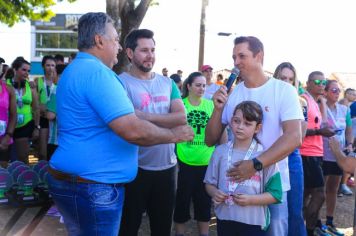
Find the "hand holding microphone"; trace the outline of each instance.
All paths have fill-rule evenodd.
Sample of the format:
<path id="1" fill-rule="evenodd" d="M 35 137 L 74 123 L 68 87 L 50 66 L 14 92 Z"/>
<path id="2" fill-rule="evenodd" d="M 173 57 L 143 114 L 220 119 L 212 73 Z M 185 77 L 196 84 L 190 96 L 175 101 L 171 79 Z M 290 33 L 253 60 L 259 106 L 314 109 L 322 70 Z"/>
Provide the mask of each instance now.
<path id="1" fill-rule="evenodd" d="M 240 73 L 239 69 L 235 67 L 236 68 L 233 68 L 231 73 L 225 85 L 226 86 L 221 86 L 219 90 L 215 93 L 213 97 L 214 105 L 216 109 L 223 109 L 228 97 L 228 93 L 229 93 L 233 84 L 236 80 Z"/>
<path id="2" fill-rule="evenodd" d="M 236 67 L 235 66 L 232 70 L 232 71 L 225 85 L 227 88 L 227 93 L 229 93 L 231 89 L 232 86 L 236 80 L 240 73 L 240 70 Z"/>

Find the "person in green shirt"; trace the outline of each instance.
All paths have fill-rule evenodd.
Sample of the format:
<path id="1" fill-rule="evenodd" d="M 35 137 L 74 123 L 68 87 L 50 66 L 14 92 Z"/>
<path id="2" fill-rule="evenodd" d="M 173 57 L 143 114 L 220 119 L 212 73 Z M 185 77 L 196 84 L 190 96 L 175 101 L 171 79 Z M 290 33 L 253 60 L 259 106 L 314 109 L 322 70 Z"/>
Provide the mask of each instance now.
<path id="1" fill-rule="evenodd" d="M 38 138 L 40 126 L 39 125 L 39 112 L 38 105 L 37 94 L 36 90 L 31 88 L 29 83 L 27 79 L 29 75 L 30 67 L 30 63 L 22 57 L 17 57 L 14 61 L 11 66 L 14 72 L 14 77 L 7 79 L 7 84 L 14 88 L 16 97 L 17 113 L 17 122 L 15 130 L 13 135 L 15 147 L 16 148 L 17 160 L 27 163 L 29 162 L 28 157 L 30 149 L 30 140 L 34 141 Z"/>
<path id="2" fill-rule="evenodd" d="M 194 219 L 198 221 L 199 235 L 208 235 L 209 227 L 211 204 L 211 199 L 205 190 L 203 181 L 207 167 L 215 147 L 209 147 L 204 143 L 205 132 L 205 128 L 210 117 L 213 111 L 214 106 L 212 101 L 202 98 L 204 94 L 206 86 L 206 79 L 201 72 L 193 72 L 188 76 L 183 85 L 183 92 L 182 96 L 186 111 L 188 124 L 194 129 L 194 140 L 177 144 L 177 154 L 179 166 L 178 179 L 178 183 L 174 216 L 176 235 L 184 235 L 185 228 L 185 224 L 190 218 L 190 203 L 193 199 L 194 209 Z"/>
<path id="3" fill-rule="evenodd" d="M 42 65 L 44 72 L 44 77 L 37 78 L 35 81 L 38 93 L 40 106 L 40 131 L 38 143 L 39 159 L 44 160 L 48 160 L 47 153 L 47 145 L 49 137 L 49 121 L 47 118 L 47 104 L 52 96 L 55 90 L 55 85 L 54 81 L 57 75 L 56 72 L 56 62 L 54 56 L 47 55 L 42 58 Z"/>

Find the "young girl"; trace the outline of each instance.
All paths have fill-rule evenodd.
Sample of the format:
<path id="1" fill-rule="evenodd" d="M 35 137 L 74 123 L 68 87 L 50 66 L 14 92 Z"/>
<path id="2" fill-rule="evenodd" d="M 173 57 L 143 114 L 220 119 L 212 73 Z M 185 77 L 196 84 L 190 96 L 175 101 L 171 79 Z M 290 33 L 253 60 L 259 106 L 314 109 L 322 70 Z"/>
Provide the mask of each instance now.
<path id="1" fill-rule="evenodd" d="M 230 124 L 234 137 L 234 141 L 218 146 L 215 150 L 209 164 L 204 181 L 206 184 L 206 189 L 208 193 L 212 198 L 215 205 L 215 213 L 217 217 L 217 229 L 218 235 L 229 236 L 247 235 L 256 236 L 265 235 L 265 230 L 269 227 L 270 217 L 267 205 L 280 202 L 282 197 L 282 187 L 280 174 L 276 165 L 272 165 L 262 170 L 255 173 L 250 179 L 240 182 L 236 182 L 230 179 L 225 175 L 230 166 L 239 161 L 253 159 L 259 156 L 264 148 L 259 144 L 256 136 L 262 127 L 263 113 L 262 108 L 256 103 L 252 101 L 245 101 L 236 106 Z"/>

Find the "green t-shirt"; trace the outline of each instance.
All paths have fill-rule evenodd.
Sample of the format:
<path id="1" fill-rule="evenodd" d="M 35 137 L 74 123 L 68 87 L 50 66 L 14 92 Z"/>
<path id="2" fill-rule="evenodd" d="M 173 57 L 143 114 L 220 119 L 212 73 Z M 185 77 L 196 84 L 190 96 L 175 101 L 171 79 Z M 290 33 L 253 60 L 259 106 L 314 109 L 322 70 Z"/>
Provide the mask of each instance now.
<path id="1" fill-rule="evenodd" d="M 58 145 L 57 125 L 57 120 L 55 119 L 49 121 L 49 132 L 48 143 Z M 54 87 L 49 99 L 47 102 L 47 111 L 49 111 L 55 113 L 56 113 L 56 85 L 54 85 Z"/>
<path id="2" fill-rule="evenodd" d="M 172 87 L 171 98 L 170 96 L 171 100 L 178 99 L 179 97 L 179 99 L 181 98 L 179 89 L 178 88 L 175 82 L 172 80 Z"/>
<path id="3" fill-rule="evenodd" d="M 39 95 L 39 100 L 40 104 L 45 104 L 47 103 L 47 99 L 46 88 L 44 80 L 45 80 L 44 77 L 39 77 L 37 81 L 37 91 Z"/>
<path id="4" fill-rule="evenodd" d="M 204 166 L 209 164 L 210 159 L 215 147 L 209 147 L 204 143 L 205 135 L 205 129 L 209 119 L 212 114 L 214 106 L 212 101 L 202 98 L 201 102 L 199 106 L 192 106 L 187 98 L 182 99 L 186 109 L 186 111 L 188 124 L 193 128 L 195 135 L 193 141 L 178 143 L 177 146 L 177 155 L 180 161 L 186 164 L 194 166 Z"/>

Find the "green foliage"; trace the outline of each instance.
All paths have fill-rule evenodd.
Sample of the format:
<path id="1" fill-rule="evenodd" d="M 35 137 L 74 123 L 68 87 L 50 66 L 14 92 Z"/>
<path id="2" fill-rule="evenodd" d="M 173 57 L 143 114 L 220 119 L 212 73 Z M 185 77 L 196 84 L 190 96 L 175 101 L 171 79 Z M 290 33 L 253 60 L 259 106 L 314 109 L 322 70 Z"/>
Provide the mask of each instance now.
<path id="1" fill-rule="evenodd" d="M 49 8 L 57 3 L 55 0 L 0 0 L 0 22 L 4 23 L 11 27 L 16 23 L 22 21 L 26 19 L 33 20 L 48 20 L 55 15 Z M 76 0 L 68 0 L 68 2 L 73 2 Z"/>

